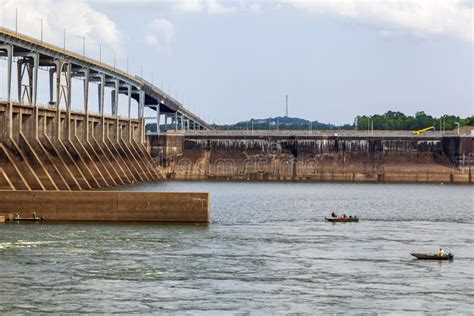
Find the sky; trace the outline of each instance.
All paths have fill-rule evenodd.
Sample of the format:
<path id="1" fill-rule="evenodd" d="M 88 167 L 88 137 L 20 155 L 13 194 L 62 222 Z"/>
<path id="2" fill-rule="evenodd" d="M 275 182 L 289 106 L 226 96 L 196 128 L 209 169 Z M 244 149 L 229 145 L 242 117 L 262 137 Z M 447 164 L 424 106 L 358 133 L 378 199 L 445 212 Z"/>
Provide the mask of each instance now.
<path id="1" fill-rule="evenodd" d="M 67 48 L 81 53 L 85 36 L 87 56 L 98 59 L 101 46 L 101 60 L 107 63 L 118 67 L 129 72 L 142 76 L 176 97 L 191 110 L 209 122 L 229 123 L 250 119 L 285 115 L 285 96 L 289 95 L 289 115 L 334 124 L 351 123 L 356 115 L 383 113 L 390 110 L 412 115 L 421 110 L 437 116 L 445 113 L 468 117 L 474 113 L 473 0 L 412 0 L 360 1 L 354 0 L 312 1 L 290 0 L 259 1 L 187 0 L 180 1 L 132 0 L 1 0 L 0 25 L 14 29 L 16 9 L 18 13 L 18 31 L 39 38 L 42 18 L 44 40 L 62 47 L 65 28 Z M 41 88 L 40 97 L 47 101 L 47 86 Z M 4 78 L 0 83 L 1 93 L 5 91 Z M 77 95 L 81 86 L 73 83 Z M 81 101 L 73 96 L 76 108 Z"/>

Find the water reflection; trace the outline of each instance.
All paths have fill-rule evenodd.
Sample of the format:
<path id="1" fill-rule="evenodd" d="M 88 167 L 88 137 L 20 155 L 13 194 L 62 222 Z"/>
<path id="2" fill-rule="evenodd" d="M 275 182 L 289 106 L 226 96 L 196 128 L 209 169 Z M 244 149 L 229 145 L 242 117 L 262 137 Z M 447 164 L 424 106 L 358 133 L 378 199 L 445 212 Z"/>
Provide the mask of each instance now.
<path id="1" fill-rule="evenodd" d="M 0 225 L 0 313 L 97 313 L 101 312 L 142 313 L 202 312 L 219 314 L 232 311 L 255 313 L 365 313 L 369 312 L 392 313 L 471 313 L 474 290 L 474 262 L 472 204 L 473 188 L 462 186 L 403 185 L 290 184 L 208 183 L 167 182 L 132 187 L 137 190 L 176 191 L 210 191 L 212 202 L 212 225 L 120 223 L 94 223 L 22 225 Z M 454 261 L 419 261 L 410 256 L 411 251 L 436 251 L 441 246 L 455 255 Z M 334 224 L 325 222 L 324 217 L 331 210 L 357 214 L 361 219 L 360 223 Z"/>

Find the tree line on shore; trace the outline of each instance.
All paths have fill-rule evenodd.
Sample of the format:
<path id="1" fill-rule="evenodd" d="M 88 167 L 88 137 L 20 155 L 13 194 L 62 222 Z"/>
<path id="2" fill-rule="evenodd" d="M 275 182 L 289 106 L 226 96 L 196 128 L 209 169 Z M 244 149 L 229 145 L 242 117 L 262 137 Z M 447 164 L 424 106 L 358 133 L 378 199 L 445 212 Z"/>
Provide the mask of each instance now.
<path id="1" fill-rule="evenodd" d="M 461 126 L 474 126 L 474 116 L 463 118 L 453 115 L 445 115 L 438 117 L 431 116 L 422 111 L 418 112 L 413 116 L 407 115 L 403 113 L 394 111 L 389 111 L 383 114 L 367 115 L 356 116 L 352 124 L 346 124 L 338 125 L 316 121 L 311 121 L 299 118 L 285 117 L 280 117 L 261 119 L 253 119 L 232 124 L 219 125 L 215 124 L 212 126 L 217 129 L 232 130 L 296 130 L 369 130 L 373 128 L 375 130 L 417 130 L 432 126 L 437 130 L 451 130 L 457 127 L 457 122 Z"/>
<path id="2" fill-rule="evenodd" d="M 452 130 L 457 128 L 457 122 L 461 126 L 474 126 L 474 115 L 469 117 L 463 118 L 452 115 L 445 115 L 438 117 L 431 116 L 422 111 L 418 112 L 413 116 L 407 115 L 403 113 L 394 111 L 389 111 L 383 114 L 365 115 L 357 116 L 354 120 L 352 124 L 345 124 L 339 125 L 328 123 L 322 123 L 318 121 L 312 121 L 287 116 L 261 119 L 253 119 L 232 124 L 223 124 L 225 125 L 211 124 L 215 129 L 222 130 L 370 130 L 373 128 L 375 130 L 417 130 L 432 126 L 437 130 Z M 156 131 L 156 123 L 147 123 L 146 130 L 152 132 Z M 163 130 L 175 128 L 174 124 L 167 126 L 162 126 Z"/>

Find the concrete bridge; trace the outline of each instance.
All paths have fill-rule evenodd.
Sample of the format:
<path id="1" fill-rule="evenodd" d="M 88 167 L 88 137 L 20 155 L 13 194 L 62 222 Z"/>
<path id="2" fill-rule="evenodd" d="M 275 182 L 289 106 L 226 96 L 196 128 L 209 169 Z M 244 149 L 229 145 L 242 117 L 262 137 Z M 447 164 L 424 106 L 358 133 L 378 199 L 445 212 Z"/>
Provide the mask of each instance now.
<path id="1" fill-rule="evenodd" d="M 128 118 L 130 118 L 132 99 L 138 101 L 138 119 L 153 119 L 159 127 L 163 115 L 165 124 L 170 120 L 176 129 L 190 130 L 188 129 L 203 130 L 211 129 L 207 123 L 188 110 L 178 101 L 157 87 L 140 77 L 131 75 L 119 69 L 65 49 L 44 42 L 8 29 L 0 27 L 0 56 L 7 57 L 7 81 L 8 85 L 7 102 L 11 102 L 12 71 L 13 61 L 16 61 L 18 70 L 17 82 L 18 86 L 18 103 L 36 106 L 37 101 L 38 71 L 39 67 L 49 69 L 50 74 L 49 79 L 50 100 L 48 104 L 60 107 L 71 108 L 71 78 L 81 78 L 84 82 L 84 113 L 88 114 L 89 82 L 98 83 L 99 112 L 104 116 L 104 87 L 112 87 L 112 110 L 109 114 L 113 116 L 118 115 L 118 94 L 128 95 Z M 144 110 L 145 106 L 156 111 L 156 117 L 144 117 Z"/>
<path id="2" fill-rule="evenodd" d="M 208 124 L 185 108 L 182 104 L 152 84 L 137 76 L 133 76 L 116 68 L 87 57 L 4 28 L 0 28 L 0 58 L 6 59 L 6 95 L 0 95 L 0 190 L 84 190 L 107 187 L 121 184 L 154 180 L 162 178 L 159 166 L 155 164 L 146 149 L 145 125 L 147 120 L 153 120 L 159 127 L 163 117 L 167 127 L 172 126 L 177 130 L 206 130 L 211 128 Z M 39 69 L 49 71 L 49 102 L 42 105 L 38 103 Z M 83 81 L 81 110 L 73 109 L 72 88 L 73 77 Z M 97 85 L 98 113 L 92 113 L 89 101 L 91 82 Z M 111 108 L 108 114 L 105 108 L 105 87 L 111 90 Z M 145 108 L 151 108 L 156 114 L 151 117 L 145 117 Z M 127 96 L 127 103 L 119 104 L 119 94 Z M 132 118 L 132 105 L 137 107 L 138 118 Z M 13 98 L 13 84 L 17 86 L 17 96 Z M 128 113 L 126 117 L 119 116 L 119 110 Z M 14 67 L 17 72 L 15 84 L 13 80 Z"/>

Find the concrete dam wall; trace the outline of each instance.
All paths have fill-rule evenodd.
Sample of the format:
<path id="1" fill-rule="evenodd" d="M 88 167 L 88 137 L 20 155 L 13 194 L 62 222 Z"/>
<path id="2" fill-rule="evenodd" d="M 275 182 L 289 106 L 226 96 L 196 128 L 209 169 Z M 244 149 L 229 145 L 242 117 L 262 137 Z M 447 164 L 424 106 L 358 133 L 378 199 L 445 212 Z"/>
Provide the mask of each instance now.
<path id="1" fill-rule="evenodd" d="M 53 107 L 38 107 L 0 102 L 0 173 L 0 190 L 78 191 L 104 188 L 124 184 L 162 179 L 159 167 L 155 164 L 144 146 L 143 124 L 138 120 L 81 113 Z"/>
<path id="2" fill-rule="evenodd" d="M 474 144 L 472 136 L 438 135 L 414 136 L 407 133 L 399 135 L 388 132 L 375 132 L 371 134 L 354 133 L 342 135 L 314 133 L 310 135 L 303 133 L 286 134 L 268 133 L 261 133 L 254 135 L 247 133 L 220 133 L 215 131 L 211 133 L 187 133 L 183 135 L 176 135 L 149 136 L 148 145 L 152 155 L 161 166 L 167 178 L 183 180 L 230 180 L 279 181 L 333 181 L 356 182 L 418 182 L 473 183 L 471 170 L 473 161 Z"/>

